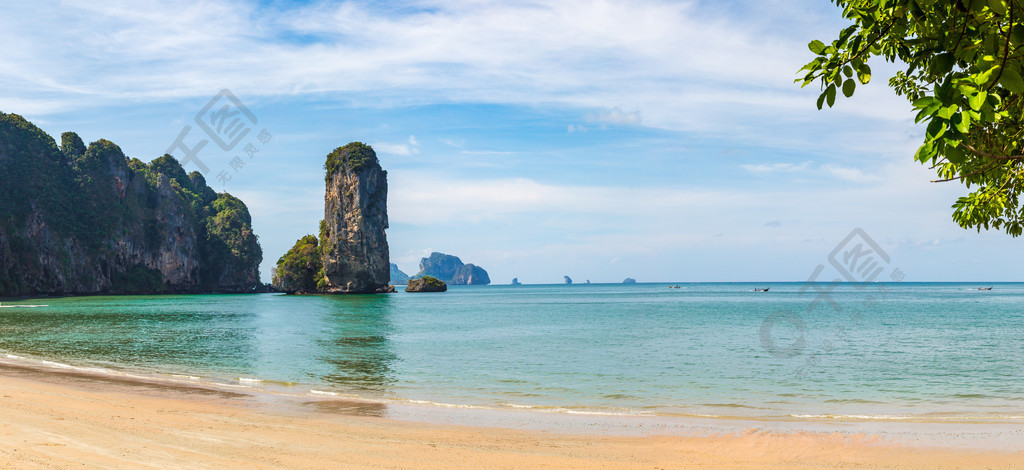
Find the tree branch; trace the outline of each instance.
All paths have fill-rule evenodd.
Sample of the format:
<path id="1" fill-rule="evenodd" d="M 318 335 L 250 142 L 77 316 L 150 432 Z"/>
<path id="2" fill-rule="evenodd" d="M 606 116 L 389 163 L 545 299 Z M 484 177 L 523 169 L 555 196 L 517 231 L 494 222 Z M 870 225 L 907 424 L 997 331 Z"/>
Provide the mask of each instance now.
<path id="1" fill-rule="evenodd" d="M 997 162 L 993 162 L 987 166 L 975 171 L 968 174 L 955 177 L 947 179 L 937 180 L 931 180 L 930 183 L 939 183 L 952 181 L 957 180 L 961 180 L 968 177 L 983 173 L 991 169 L 996 166 L 1000 162 L 996 161 Z"/>
<path id="2" fill-rule="evenodd" d="M 1005 70 L 1006 63 L 1010 54 L 1010 39 L 1013 23 L 1013 9 L 1011 4 L 1009 10 L 1009 21 L 1007 27 L 1006 36 L 1005 51 L 1003 60 L 997 75 L 995 79 L 985 92 L 991 91 L 998 83 L 1004 69 Z"/>
<path id="3" fill-rule="evenodd" d="M 960 144 L 969 150 L 977 154 L 982 156 L 999 160 L 1007 161 L 1012 160 L 1024 160 L 1024 155 L 1000 155 L 984 152 L 979 150 L 968 144 Z"/>

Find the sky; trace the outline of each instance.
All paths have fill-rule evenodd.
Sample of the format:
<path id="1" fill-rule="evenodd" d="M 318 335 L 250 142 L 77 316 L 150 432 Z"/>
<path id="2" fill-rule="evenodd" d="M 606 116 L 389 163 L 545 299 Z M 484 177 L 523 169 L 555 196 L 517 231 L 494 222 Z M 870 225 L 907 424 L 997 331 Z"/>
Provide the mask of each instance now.
<path id="1" fill-rule="evenodd" d="M 804 281 L 858 227 L 890 257 L 880 281 L 898 270 L 906 281 L 1021 281 L 1024 242 L 1004 234 L 961 229 L 951 220 L 951 204 L 968 190 L 956 183 L 932 184 L 933 172 L 911 160 L 925 129 L 913 124 L 910 106 L 885 84 L 897 65 L 871 61 L 874 80 L 831 109 L 816 110 L 817 88 L 795 86 L 796 71 L 813 57 L 805 45 L 812 39 L 832 40 L 845 25 L 837 8 L 826 0 L 689 1 L 629 0 L 536 2 L 526 1 L 133 1 L 41 0 L 0 4 L 0 111 L 21 114 L 53 136 L 74 130 L 87 142 L 105 138 L 118 144 L 127 155 L 149 161 L 167 152 L 185 158 L 175 139 L 192 149 L 203 139 L 211 141 L 195 154 L 214 190 L 230 192 L 247 203 L 265 254 L 260 275 L 268 283 L 274 262 L 303 234 L 316 233 L 323 214 L 323 161 L 330 150 L 356 140 L 372 145 L 388 175 L 391 260 L 409 275 L 418 271 L 419 259 L 437 250 L 485 268 L 494 283 L 559 283 L 567 274 L 577 282 L 666 281 Z M 226 104 L 242 110 L 248 134 L 219 142 L 197 124 L 197 116 Z M 185 171 L 201 169 L 190 160 Z"/>

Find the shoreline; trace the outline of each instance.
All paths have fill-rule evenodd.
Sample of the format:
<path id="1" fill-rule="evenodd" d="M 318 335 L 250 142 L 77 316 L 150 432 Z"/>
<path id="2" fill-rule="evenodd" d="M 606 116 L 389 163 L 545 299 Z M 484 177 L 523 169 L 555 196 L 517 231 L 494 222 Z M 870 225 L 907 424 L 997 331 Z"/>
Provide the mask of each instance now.
<path id="1" fill-rule="evenodd" d="M 1024 465 L 1023 449 L 983 450 L 962 448 L 951 433 L 942 447 L 866 432 L 821 428 L 807 422 L 792 422 L 789 429 L 751 423 L 711 423 L 689 420 L 689 428 L 660 429 L 647 417 L 619 420 L 624 429 L 646 427 L 641 433 L 593 432 L 594 417 L 577 421 L 573 427 L 553 430 L 549 421 L 565 421 L 565 417 L 523 412 L 530 420 L 503 423 L 512 413 L 496 413 L 493 417 L 478 410 L 446 410 L 345 399 L 284 400 L 264 394 L 119 377 L 105 377 L 78 371 L 55 371 L 4 364 L 0 370 L 0 467 L 41 468 L 77 463 L 105 467 L 238 465 L 289 468 L 525 468 L 545 465 L 560 468 L 674 468 L 703 465 L 726 469 L 735 468 L 1012 468 Z M 1019 425 L 1016 434 L 1007 432 L 1021 442 Z"/>
<path id="2" fill-rule="evenodd" d="M 709 436 L 748 433 L 752 431 L 787 434 L 799 433 L 869 436 L 881 443 L 924 448 L 954 448 L 973 451 L 1024 452 L 1024 424 L 1018 420 L 907 419 L 883 420 L 861 417 L 770 416 L 716 415 L 683 414 L 673 415 L 526 407 L 505 408 L 482 405 L 446 403 L 410 399 L 370 397 L 238 376 L 237 382 L 229 379 L 80 366 L 8 354 L 0 359 L 0 378 L 8 377 L 96 392 L 113 392 L 157 397 L 213 400 L 223 405 L 265 411 L 298 414 L 322 414 L 380 418 L 395 421 L 441 426 L 462 426 L 603 437 L 685 436 Z"/>

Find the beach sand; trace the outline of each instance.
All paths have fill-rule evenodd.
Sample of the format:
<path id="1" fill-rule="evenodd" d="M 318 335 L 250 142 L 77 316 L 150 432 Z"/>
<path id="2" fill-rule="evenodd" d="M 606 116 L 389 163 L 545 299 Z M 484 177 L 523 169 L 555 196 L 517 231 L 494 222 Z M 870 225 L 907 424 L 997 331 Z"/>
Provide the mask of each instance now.
<path id="1" fill-rule="evenodd" d="M 640 469 L 710 468 L 721 469 L 889 469 L 1024 468 L 1024 454 L 896 446 L 871 437 L 834 434 L 749 431 L 720 436 L 644 436 L 570 435 L 545 432 L 407 422 L 372 416 L 376 405 L 321 402 L 306 412 L 254 403 L 243 394 L 185 386 L 167 386 L 135 381 L 5 367 L 0 369 L 0 468 L 372 468 L 407 469 L 460 468 L 485 469 L 523 468 Z"/>

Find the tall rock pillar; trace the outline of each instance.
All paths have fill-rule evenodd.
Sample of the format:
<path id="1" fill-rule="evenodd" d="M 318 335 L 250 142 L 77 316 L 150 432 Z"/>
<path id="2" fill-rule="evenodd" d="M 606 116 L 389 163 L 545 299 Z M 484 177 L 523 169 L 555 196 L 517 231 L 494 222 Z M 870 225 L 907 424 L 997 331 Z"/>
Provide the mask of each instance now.
<path id="1" fill-rule="evenodd" d="M 325 292 L 330 293 L 376 293 L 389 291 L 390 273 L 389 250 L 385 232 L 388 227 L 387 204 L 387 173 L 382 169 L 372 148 L 362 143 L 354 142 L 336 149 L 328 155 L 325 165 L 326 175 L 325 214 L 320 236 L 322 245 Z"/>

